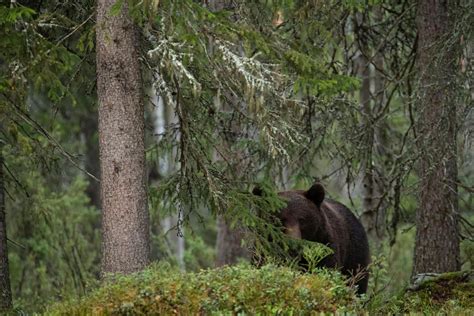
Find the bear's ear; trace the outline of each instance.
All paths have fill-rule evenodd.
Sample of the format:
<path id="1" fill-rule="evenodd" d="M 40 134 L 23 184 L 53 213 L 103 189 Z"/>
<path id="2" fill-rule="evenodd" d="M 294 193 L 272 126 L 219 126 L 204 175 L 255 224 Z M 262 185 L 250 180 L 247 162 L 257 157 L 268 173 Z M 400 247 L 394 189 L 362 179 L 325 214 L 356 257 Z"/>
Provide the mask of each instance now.
<path id="1" fill-rule="evenodd" d="M 256 195 L 257 196 L 261 196 L 263 195 L 263 191 L 260 187 L 256 186 L 258 187 L 254 187 L 253 191 L 252 189 L 252 194 Z"/>
<path id="2" fill-rule="evenodd" d="M 306 190 L 305 196 L 312 201 L 319 207 L 323 201 L 325 196 L 325 191 L 323 186 L 319 183 L 316 183 L 312 185 L 312 186 L 307 192 Z"/>

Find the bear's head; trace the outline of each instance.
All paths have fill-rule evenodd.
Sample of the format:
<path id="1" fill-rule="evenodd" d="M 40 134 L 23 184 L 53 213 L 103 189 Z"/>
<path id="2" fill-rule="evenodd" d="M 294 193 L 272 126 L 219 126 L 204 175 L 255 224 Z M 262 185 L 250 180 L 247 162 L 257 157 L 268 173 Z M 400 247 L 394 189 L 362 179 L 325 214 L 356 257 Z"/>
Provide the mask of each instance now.
<path id="1" fill-rule="evenodd" d="M 284 229 L 285 234 L 297 239 L 301 239 L 323 243 L 327 242 L 325 222 L 326 220 L 320 208 L 325 196 L 325 192 L 324 188 L 321 184 L 317 183 L 310 187 L 307 191 L 301 190 L 295 190 L 280 192 L 277 194 L 286 202 L 286 206 L 279 210 L 276 215 Z M 253 193 L 257 195 L 262 195 L 262 191 L 258 189 L 254 189 Z"/>

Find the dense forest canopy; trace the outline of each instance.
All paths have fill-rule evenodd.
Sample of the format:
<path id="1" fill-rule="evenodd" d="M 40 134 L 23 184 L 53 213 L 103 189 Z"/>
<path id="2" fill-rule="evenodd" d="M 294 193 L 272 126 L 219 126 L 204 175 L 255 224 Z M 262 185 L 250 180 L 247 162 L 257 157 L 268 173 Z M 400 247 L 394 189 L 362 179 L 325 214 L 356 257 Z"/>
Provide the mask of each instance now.
<path id="1" fill-rule="evenodd" d="M 346 204 L 361 221 L 370 241 L 372 260 L 367 306 L 376 306 L 421 274 L 473 269 L 474 252 L 473 81 L 474 9 L 472 1 L 437 2 L 432 6 L 421 0 L 233 1 L 229 0 L 3 1 L 0 6 L 0 262 L 1 308 L 40 312 L 51 302 L 84 295 L 108 273 L 138 271 L 153 261 L 165 261 L 185 272 L 265 258 L 276 264 L 292 264 L 291 243 L 274 222 L 274 215 L 285 203 L 276 192 L 292 189 L 308 189 L 315 181 L 324 185 L 327 196 Z M 308 256 L 325 257 L 327 248 L 319 248 Z M 116 240 L 122 238 L 129 243 L 118 250 Z M 256 187 L 264 194 L 251 194 Z"/>

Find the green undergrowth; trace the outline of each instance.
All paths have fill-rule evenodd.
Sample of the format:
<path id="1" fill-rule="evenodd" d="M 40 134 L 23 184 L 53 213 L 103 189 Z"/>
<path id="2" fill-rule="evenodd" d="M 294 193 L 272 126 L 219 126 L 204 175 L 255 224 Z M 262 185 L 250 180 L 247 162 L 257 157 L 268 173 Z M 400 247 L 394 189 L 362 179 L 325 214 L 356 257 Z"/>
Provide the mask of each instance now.
<path id="1" fill-rule="evenodd" d="M 121 276 L 97 289 L 82 299 L 68 301 L 54 305 L 45 311 L 45 315 L 316 315 L 335 314 L 358 315 L 367 314 L 374 315 L 413 314 L 436 315 L 474 315 L 474 271 L 468 271 L 449 273 L 432 277 L 395 295 L 381 298 L 376 293 L 358 298 L 351 289 L 346 286 L 347 281 L 337 272 L 326 270 L 317 270 L 314 274 L 302 273 L 290 268 L 267 265 L 257 269 L 247 264 L 185 273 L 167 264 L 157 264 L 142 272 L 127 276 Z"/>
<path id="2" fill-rule="evenodd" d="M 428 277 L 425 281 L 421 282 L 402 291 L 397 295 L 377 306 L 373 306 L 368 310 L 372 314 L 413 314 L 436 315 L 474 315 L 474 270 L 469 271 L 453 272 L 432 277 Z"/>
<path id="3" fill-rule="evenodd" d="M 338 273 L 322 270 L 312 274 L 306 274 L 287 268 L 270 265 L 257 269 L 247 264 L 206 270 L 194 273 L 184 273 L 165 264 L 158 264 L 141 273 L 120 277 L 114 282 L 105 285 L 81 300 L 70 301 L 53 306 L 46 311 L 45 315 L 199 315 L 290 315 L 355 312 L 358 307 L 358 301 L 353 292 Z"/>
<path id="4" fill-rule="evenodd" d="M 443 274 L 433 279 L 425 282 L 419 286 L 416 290 L 408 290 L 404 295 L 404 304 L 402 305 L 405 312 L 420 312 L 437 313 L 457 315 L 474 315 L 474 271 L 455 272 Z"/>

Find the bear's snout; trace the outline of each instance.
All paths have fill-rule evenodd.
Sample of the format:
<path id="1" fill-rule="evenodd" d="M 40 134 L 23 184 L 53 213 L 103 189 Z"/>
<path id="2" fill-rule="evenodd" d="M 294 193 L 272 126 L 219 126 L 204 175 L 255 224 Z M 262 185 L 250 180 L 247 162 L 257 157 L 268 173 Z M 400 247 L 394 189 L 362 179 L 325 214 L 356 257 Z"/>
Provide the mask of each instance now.
<path id="1" fill-rule="evenodd" d="M 284 225 L 284 230 L 285 234 L 291 237 L 297 239 L 302 239 L 301 230 L 298 222 L 295 223 L 285 224 Z"/>

